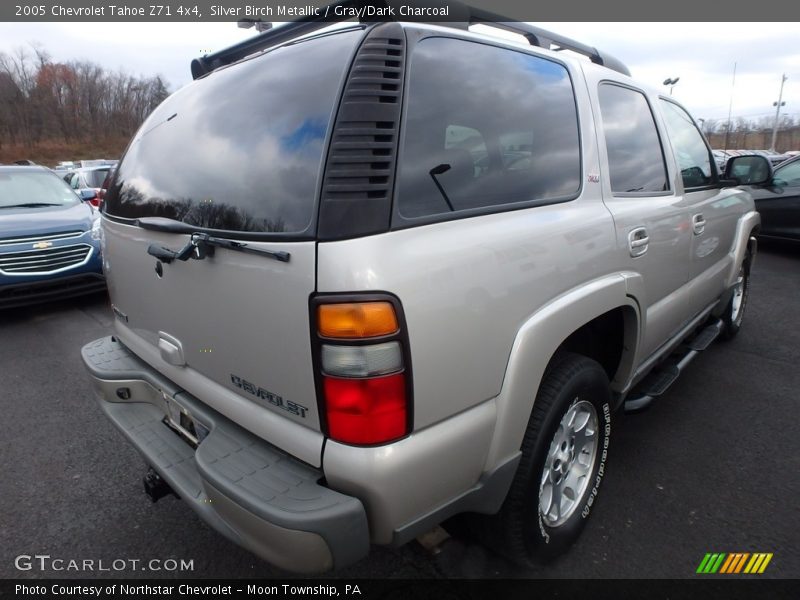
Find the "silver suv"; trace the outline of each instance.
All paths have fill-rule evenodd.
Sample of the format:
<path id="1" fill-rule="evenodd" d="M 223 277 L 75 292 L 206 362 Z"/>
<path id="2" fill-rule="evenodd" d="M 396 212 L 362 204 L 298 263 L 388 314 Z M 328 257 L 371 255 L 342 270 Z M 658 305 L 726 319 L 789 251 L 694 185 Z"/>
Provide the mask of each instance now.
<path id="1" fill-rule="evenodd" d="M 741 325 L 759 220 L 750 196 L 719 176 L 710 148 L 687 111 L 671 98 L 638 85 L 619 61 L 576 42 L 525 24 L 496 23 L 527 36 L 530 46 L 468 31 L 467 21 L 504 21 L 473 8 L 461 28 L 450 24 L 354 23 L 333 28 L 311 18 L 293 22 L 192 64 L 195 80 L 157 108 L 131 142 L 106 197 L 103 219 L 105 267 L 115 320 L 114 335 L 88 344 L 82 352 L 104 411 L 151 467 L 144 484 L 153 500 L 173 490 L 215 530 L 279 567 L 303 573 L 341 567 L 365 557 L 371 544 L 401 545 L 456 514 L 467 513 L 488 544 L 522 564 L 559 555 L 577 538 L 595 503 L 607 466 L 615 410 L 640 410 L 664 392 L 688 362 L 718 336 L 733 337 Z"/>

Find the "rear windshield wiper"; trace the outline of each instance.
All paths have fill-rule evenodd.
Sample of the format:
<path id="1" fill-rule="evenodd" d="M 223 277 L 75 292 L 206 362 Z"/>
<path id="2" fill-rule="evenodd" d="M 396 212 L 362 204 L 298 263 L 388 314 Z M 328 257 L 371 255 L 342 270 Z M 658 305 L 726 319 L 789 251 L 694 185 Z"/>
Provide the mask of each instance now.
<path id="1" fill-rule="evenodd" d="M 222 238 L 216 238 L 204 233 L 192 234 L 192 243 L 201 244 L 206 244 L 212 246 L 227 248 L 233 250 L 248 253 L 268 256 L 282 262 L 289 262 L 290 258 L 290 253 L 283 251 L 276 251 L 267 249 L 251 247 L 246 243 L 239 242 Z"/>
<path id="2" fill-rule="evenodd" d="M 35 207 L 56 206 L 62 206 L 62 204 L 54 203 L 22 203 L 18 204 L 5 206 L 0 207 L 1 208 L 31 208 Z"/>
<path id="3" fill-rule="evenodd" d="M 190 240 L 184 248 L 176 251 L 153 244 L 148 247 L 147 253 L 166 263 L 170 263 L 174 260 L 186 261 L 191 258 L 201 260 L 214 254 L 215 247 L 221 247 L 237 251 L 265 256 L 283 262 L 290 262 L 290 253 L 282 251 L 276 251 L 252 247 L 245 243 L 210 236 L 204 233 L 192 233 Z"/>

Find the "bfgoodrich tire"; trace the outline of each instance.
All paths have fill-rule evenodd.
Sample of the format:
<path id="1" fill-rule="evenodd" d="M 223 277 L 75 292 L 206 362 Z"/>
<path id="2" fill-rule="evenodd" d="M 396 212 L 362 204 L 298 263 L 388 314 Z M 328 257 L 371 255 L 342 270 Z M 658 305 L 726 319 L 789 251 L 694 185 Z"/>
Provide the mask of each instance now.
<path id="1" fill-rule="evenodd" d="M 499 513 L 494 517 L 490 545 L 519 564 L 528 565 L 537 562 L 546 562 L 565 552 L 579 536 L 591 512 L 606 470 L 611 428 L 610 390 L 607 375 L 598 363 L 581 355 L 563 353 L 556 356 L 548 369 L 537 395 L 521 448 L 522 457 L 509 493 Z"/>

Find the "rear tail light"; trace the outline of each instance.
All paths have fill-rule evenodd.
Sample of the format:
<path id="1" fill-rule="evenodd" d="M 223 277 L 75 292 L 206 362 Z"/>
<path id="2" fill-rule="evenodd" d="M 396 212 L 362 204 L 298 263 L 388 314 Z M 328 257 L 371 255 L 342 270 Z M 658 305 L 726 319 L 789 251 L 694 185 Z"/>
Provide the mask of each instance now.
<path id="1" fill-rule="evenodd" d="M 359 346 L 347 346 L 323 344 L 322 349 L 322 367 L 324 373 L 342 377 L 372 377 L 402 371 L 403 365 L 400 343 L 396 341 L 382 344 Z"/>
<path id="2" fill-rule="evenodd" d="M 354 445 L 373 445 L 387 443 L 405 436 L 410 432 L 411 402 L 410 395 L 411 383 L 405 336 L 399 304 L 395 301 L 372 300 L 360 302 L 340 302 L 335 297 L 317 299 L 311 304 L 314 315 L 318 373 L 321 413 L 324 417 L 328 434 L 333 440 Z"/>
<path id="3" fill-rule="evenodd" d="M 397 317 L 391 302 L 362 302 L 360 303 L 347 303 L 324 305 L 319 305 L 318 316 L 319 334 L 324 337 L 353 339 L 374 337 L 396 333 L 398 329 Z"/>
<path id="4" fill-rule="evenodd" d="M 403 437 L 406 433 L 407 416 L 406 410 L 405 381 L 402 373 L 378 378 L 350 379 L 323 376 L 323 382 L 329 435 L 332 439 L 352 444 L 376 444 L 385 443 Z"/>

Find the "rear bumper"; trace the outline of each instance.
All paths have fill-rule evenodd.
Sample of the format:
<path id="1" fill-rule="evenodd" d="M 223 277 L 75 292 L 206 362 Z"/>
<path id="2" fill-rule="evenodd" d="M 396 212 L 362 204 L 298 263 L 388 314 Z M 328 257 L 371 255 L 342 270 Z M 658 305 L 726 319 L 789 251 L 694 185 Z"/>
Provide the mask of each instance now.
<path id="1" fill-rule="evenodd" d="M 296 572 L 319 572 L 352 564 L 369 552 L 369 532 L 364 507 L 359 500 L 320 485 L 323 474 L 246 431 L 180 389 L 131 353 L 112 337 L 94 341 L 83 348 L 82 355 L 105 413 L 157 472 L 201 518 L 221 534 L 279 567 Z M 195 448 L 166 424 L 167 402 L 167 397 L 210 431 Z"/>

